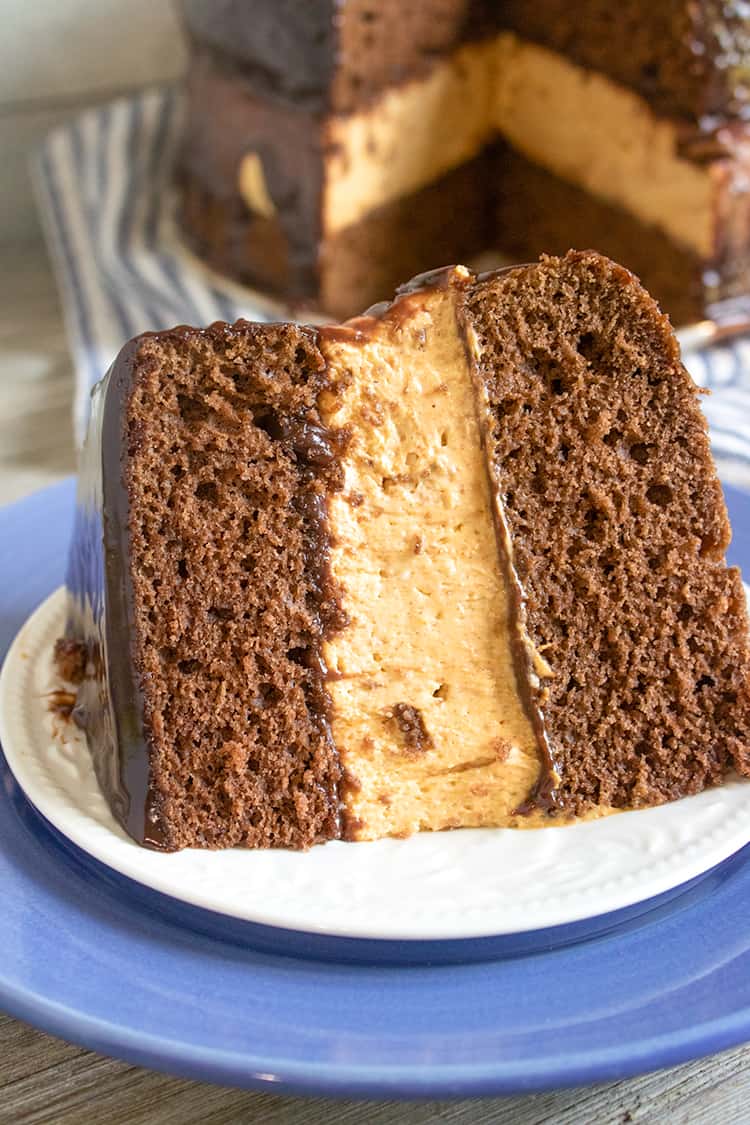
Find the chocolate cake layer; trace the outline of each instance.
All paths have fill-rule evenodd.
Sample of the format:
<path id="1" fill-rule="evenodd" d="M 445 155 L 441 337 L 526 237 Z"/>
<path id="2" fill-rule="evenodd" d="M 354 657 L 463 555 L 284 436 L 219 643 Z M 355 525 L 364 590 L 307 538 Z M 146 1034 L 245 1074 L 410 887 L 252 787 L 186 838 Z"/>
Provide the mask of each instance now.
<path id="1" fill-rule="evenodd" d="M 434 248 L 438 243 L 454 261 L 470 259 L 489 244 L 492 227 L 484 189 L 492 167 L 489 156 L 484 154 L 423 189 L 372 212 L 362 220 L 322 241 L 315 271 L 301 270 L 292 276 L 285 239 L 278 220 L 250 213 L 241 200 L 223 201 L 191 181 L 184 185 L 182 200 L 185 227 L 197 252 L 213 267 L 266 290 L 325 308 L 331 315 L 342 318 L 390 296 L 402 279 L 426 269 L 434 258 Z M 446 214 L 460 216 L 460 222 L 446 223 Z"/>
<path id="2" fill-rule="evenodd" d="M 152 847 L 307 846 L 338 833 L 338 760 L 332 744 L 320 651 L 324 639 L 344 623 L 336 590 L 328 576 L 325 497 L 340 485 L 341 437 L 321 427 L 315 404 L 327 372 L 313 332 L 289 325 L 259 326 L 240 323 L 203 330 L 182 329 L 137 339 L 123 351 L 98 391 L 82 469 L 79 510 L 89 532 L 75 539 L 68 582 L 73 598 L 70 636 L 88 643 L 93 676 L 83 684 L 76 715 L 88 734 L 99 781 L 118 819 L 137 840 Z"/>
<path id="3" fill-rule="evenodd" d="M 669 315 L 676 326 L 702 319 L 714 305 L 750 292 L 750 240 L 740 235 L 718 250 L 716 266 L 672 241 L 657 228 L 645 226 L 623 209 L 600 200 L 544 170 L 505 145 L 498 145 L 495 156 L 505 187 L 496 197 L 495 222 L 499 242 L 509 256 L 520 261 L 535 260 L 541 253 L 564 254 L 572 245 L 592 245 L 634 272 Z"/>
<path id="4" fill-rule="evenodd" d="M 276 216 L 267 217 L 251 211 L 238 195 L 233 198 L 212 194 L 197 180 L 186 176 L 181 184 L 180 217 L 186 239 L 191 248 L 212 268 L 271 294 L 283 295 L 292 303 L 306 298 L 314 305 L 319 289 L 316 270 L 312 264 L 293 274 L 289 263 L 288 241 Z"/>
<path id="5" fill-rule="evenodd" d="M 515 30 L 520 36 L 544 44 L 581 65 L 608 76 L 639 92 L 659 113 L 698 122 L 707 117 L 721 120 L 750 114 L 750 16 L 743 0 L 659 0 L 653 4 L 639 0 L 622 0 L 614 5 L 608 0 L 547 0 L 543 3 L 529 3 L 525 0 L 504 0 L 497 10 L 501 25 Z"/>
<path id="6" fill-rule="evenodd" d="M 217 67 L 210 52 L 201 52 L 194 58 L 187 84 L 188 114 L 179 172 L 183 185 L 183 223 L 199 247 L 206 246 L 208 259 L 235 272 L 234 261 L 242 263 L 239 276 L 266 278 L 271 289 L 278 285 L 293 297 L 317 292 L 316 258 L 321 234 L 321 200 L 323 165 L 323 127 L 321 119 L 298 107 L 276 105 L 271 109 L 242 78 L 232 77 Z"/>
<path id="7" fill-rule="evenodd" d="M 261 95 L 294 103 L 314 111 L 349 113 L 389 86 L 409 76 L 426 73 L 434 59 L 452 50 L 456 44 L 481 35 L 491 22 L 485 0 L 424 0 L 406 5 L 400 0 L 315 0 L 301 4 L 296 0 L 254 0 L 252 10 L 240 0 L 181 0 L 185 22 L 194 47 L 209 46 L 223 57 L 223 66 L 240 68 L 245 78 Z"/>
<path id="8" fill-rule="evenodd" d="M 731 536 L 720 487 L 711 459 L 706 424 L 669 323 L 630 273 L 594 253 L 570 253 L 566 257 L 487 276 L 469 289 L 466 302 L 467 329 L 483 392 L 490 473 L 496 490 L 499 523 L 518 580 L 531 686 L 538 656 L 543 658 L 534 693 L 554 762 L 553 800 L 563 809 L 579 810 L 591 803 L 630 808 L 670 800 L 718 783 L 731 765 L 748 771 L 750 735 L 747 614 L 739 570 L 726 568 L 724 554 Z"/>
<path id="9" fill-rule="evenodd" d="M 403 279 L 425 270 L 434 259 L 435 246 L 447 247 L 448 260 L 461 261 L 471 259 L 489 244 L 491 215 L 487 206 L 485 188 L 489 164 L 484 153 L 423 189 L 374 211 L 358 222 L 324 239 L 320 253 L 321 305 L 335 316 L 350 316 L 354 307 L 361 309 L 390 296 Z"/>

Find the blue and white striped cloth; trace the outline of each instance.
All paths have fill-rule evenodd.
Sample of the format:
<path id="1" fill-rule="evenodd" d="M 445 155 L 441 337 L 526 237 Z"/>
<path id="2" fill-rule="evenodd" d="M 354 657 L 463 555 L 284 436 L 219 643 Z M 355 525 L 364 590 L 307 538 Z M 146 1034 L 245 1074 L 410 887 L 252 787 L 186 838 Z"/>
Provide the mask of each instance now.
<path id="1" fill-rule="evenodd" d="M 117 101 L 89 111 L 53 132 L 45 141 L 33 165 L 35 187 L 59 283 L 77 376 L 75 411 L 76 432 L 81 439 L 86 423 L 90 387 L 101 377 L 124 341 L 142 331 L 169 327 L 179 323 L 206 324 L 218 319 L 233 321 L 241 316 L 256 320 L 276 319 L 283 311 L 269 299 L 215 275 L 194 258 L 178 238 L 172 176 L 182 123 L 182 101 L 177 89 L 160 89 Z M 702 401 L 710 424 L 714 451 L 724 480 L 750 489 L 750 337 L 724 346 L 686 352 L 685 361 L 697 383 L 715 392 Z"/>
<path id="2" fill-rule="evenodd" d="M 215 320 L 268 319 L 271 305 L 257 294 L 212 275 L 182 245 L 176 232 L 173 169 L 182 127 L 182 102 L 178 91 L 171 89 L 149 92 L 92 109 L 51 133 L 37 154 L 32 169 L 35 190 L 60 290 L 77 379 L 75 418 L 77 437 L 82 438 L 87 419 L 89 392 L 126 340 L 143 331 L 169 327 L 180 323 L 207 324 Z"/>

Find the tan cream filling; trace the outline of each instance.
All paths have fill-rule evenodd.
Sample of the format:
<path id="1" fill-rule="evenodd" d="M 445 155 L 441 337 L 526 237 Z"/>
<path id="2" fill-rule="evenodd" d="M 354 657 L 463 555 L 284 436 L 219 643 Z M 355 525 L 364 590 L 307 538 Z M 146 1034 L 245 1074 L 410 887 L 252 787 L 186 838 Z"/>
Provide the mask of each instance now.
<path id="1" fill-rule="evenodd" d="M 710 250 L 713 230 L 713 179 L 710 167 L 699 166 L 677 155 L 677 124 L 655 115 L 643 98 L 601 75 L 578 67 L 554 52 L 523 41 L 511 33 L 501 33 L 493 42 L 461 47 L 452 58 L 433 67 L 428 76 L 389 90 L 364 113 L 331 118 L 326 125 L 330 151 L 324 171 L 323 230 L 330 235 L 358 221 L 372 210 L 418 190 L 477 155 L 498 132 L 534 163 L 592 194 L 625 209 L 641 221 L 656 225 L 681 245 L 706 255 Z"/>
<path id="2" fill-rule="evenodd" d="M 332 233 L 351 225 L 371 210 L 417 190 L 474 157 L 492 137 L 493 65 L 494 43 L 461 47 L 452 57 L 433 67 L 426 78 L 409 82 L 386 91 L 368 110 L 357 114 L 333 117 L 326 123 L 327 139 L 331 152 L 325 162 L 323 200 L 323 231 Z"/>
<path id="3" fill-rule="evenodd" d="M 332 675 L 333 735 L 348 777 L 346 805 L 353 836 L 362 839 L 458 826 L 530 826 L 540 820 L 514 817 L 514 809 L 529 794 L 540 768 L 534 735 L 519 699 L 512 665 L 510 603 L 501 573 L 468 364 L 455 324 L 455 292 L 451 289 L 409 296 L 377 323 L 366 342 L 334 338 L 322 346 L 333 371 L 348 374 L 336 398 L 325 403 L 326 424 L 352 427 L 344 491 L 329 501 L 333 574 L 342 586 L 351 624 L 324 647 Z M 399 703 L 419 710 L 431 745 L 410 750 L 392 714 Z"/>
<path id="4" fill-rule="evenodd" d="M 706 256 L 711 250 L 713 230 L 713 180 L 710 169 L 678 156 L 678 124 L 656 115 L 642 98 L 598 73 L 577 67 L 560 55 L 506 34 L 497 43 L 495 99 L 492 117 L 500 133 L 522 154 L 550 172 L 600 198 L 623 208 L 641 221 L 655 225 L 680 244 Z"/>

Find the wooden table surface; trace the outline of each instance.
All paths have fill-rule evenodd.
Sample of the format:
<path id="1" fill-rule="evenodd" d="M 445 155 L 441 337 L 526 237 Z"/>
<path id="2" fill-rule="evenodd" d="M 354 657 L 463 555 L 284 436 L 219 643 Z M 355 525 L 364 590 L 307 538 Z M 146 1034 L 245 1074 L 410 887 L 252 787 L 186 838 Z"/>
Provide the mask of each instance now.
<path id="1" fill-rule="evenodd" d="M 34 1123 L 134 1125 L 153 1122 L 178 1125 L 259 1122 L 269 1125 L 347 1125 L 351 1123 L 425 1125 L 430 1122 L 470 1125 L 501 1122 L 511 1125 L 586 1125 L 624 1125 L 633 1121 L 669 1125 L 746 1125 L 750 1122 L 750 1046 L 649 1076 L 597 1087 L 507 1099 L 420 1103 L 370 1102 L 339 1102 L 236 1091 L 178 1079 L 124 1064 L 63 1042 L 0 1014 L 0 1123 Z M 65 477 L 75 469 L 71 422 L 72 372 L 55 287 L 42 249 L 4 252 L 0 281 L 0 505 Z"/>

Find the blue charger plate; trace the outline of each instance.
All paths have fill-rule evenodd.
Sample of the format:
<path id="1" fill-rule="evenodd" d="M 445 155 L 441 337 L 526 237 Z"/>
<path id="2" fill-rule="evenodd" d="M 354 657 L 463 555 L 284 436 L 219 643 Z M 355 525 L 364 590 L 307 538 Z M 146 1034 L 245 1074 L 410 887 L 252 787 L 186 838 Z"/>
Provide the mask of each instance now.
<path id="1" fill-rule="evenodd" d="M 30 806 L 0 758 L 0 949 L 0 1003 L 7 1011 L 74 1042 L 157 1069 L 238 1086 L 357 1097 L 466 1096 L 524 1092 L 611 1079 L 669 1065 L 750 1039 L 750 847 L 639 917 L 619 918 L 571 946 L 535 938 L 535 953 L 448 965 L 379 963 L 375 952 L 367 965 L 311 958 L 331 955 L 284 931 L 220 932 L 208 916 L 133 884 L 70 847 Z M 70 481 L 0 511 L 0 653 L 4 653 L 26 616 L 61 582 L 74 500 Z M 730 560 L 750 563 L 750 498 L 728 487 L 725 492 L 736 532 Z"/>

